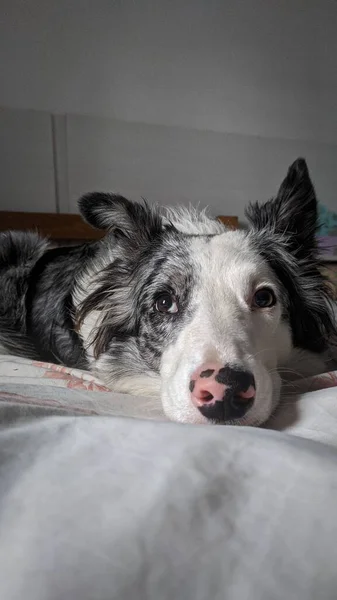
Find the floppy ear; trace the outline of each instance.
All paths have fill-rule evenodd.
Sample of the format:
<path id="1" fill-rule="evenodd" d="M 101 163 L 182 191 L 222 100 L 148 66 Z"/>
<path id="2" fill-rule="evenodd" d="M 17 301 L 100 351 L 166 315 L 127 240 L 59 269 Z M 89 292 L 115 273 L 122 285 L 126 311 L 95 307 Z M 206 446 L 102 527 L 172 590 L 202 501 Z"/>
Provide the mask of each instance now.
<path id="1" fill-rule="evenodd" d="M 310 178 L 306 162 L 303 158 L 298 158 L 289 168 L 286 176 L 275 198 L 262 205 L 257 204 L 251 204 L 246 211 L 246 216 L 255 230 L 268 230 L 272 233 L 283 234 L 288 238 L 290 248 L 299 252 L 306 251 L 316 248 L 315 235 L 317 227 L 317 201 L 314 188 Z"/>
<path id="2" fill-rule="evenodd" d="M 97 229 L 110 230 L 119 236 L 132 239 L 136 236 L 142 237 L 151 238 L 158 234 L 162 229 L 162 222 L 158 211 L 148 206 L 146 202 L 142 204 L 132 202 L 120 195 L 107 193 L 94 192 L 84 195 L 78 202 L 79 210 L 84 220 Z"/>

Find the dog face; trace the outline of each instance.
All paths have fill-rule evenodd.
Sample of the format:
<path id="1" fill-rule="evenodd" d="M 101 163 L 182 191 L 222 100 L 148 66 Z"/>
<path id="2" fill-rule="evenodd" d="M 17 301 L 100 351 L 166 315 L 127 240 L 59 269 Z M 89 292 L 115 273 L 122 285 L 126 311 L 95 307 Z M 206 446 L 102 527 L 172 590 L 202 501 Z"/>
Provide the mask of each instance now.
<path id="1" fill-rule="evenodd" d="M 134 204 L 122 197 L 105 194 L 92 194 L 80 199 L 80 211 L 90 224 L 109 230 L 99 253 L 78 280 L 75 293 L 80 329 L 93 370 L 113 389 L 143 395 L 160 394 L 165 412 L 173 420 L 196 423 L 212 422 L 257 425 L 267 420 L 278 402 L 280 386 L 279 368 L 287 363 L 294 348 L 320 352 L 324 350 L 328 338 L 334 331 L 329 309 L 327 291 L 316 258 L 315 235 L 317 212 L 315 195 L 304 159 L 299 159 L 291 167 L 275 199 L 263 205 L 250 206 L 247 213 L 251 228 L 247 231 L 229 231 L 219 223 L 193 211 L 168 211 L 164 216 L 145 205 Z"/>
<path id="2" fill-rule="evenodd" d="M 291 331 L 288 323 L 282 317 L 287 306 L 283 291 L 272 270 L 253 247 L 248 237 L 241 232 L 227 232 L 208 239 L 191 239 L 186 252 L 194 275 L 189 294 L 186 317 L 182 316 L 182 326 L 175 333 L 175 338 L 163 351 L 160 368 L 162 383 L 162 399 L 164 410 L 170 418 L 183 422 L 204 422 L 208 420 L 218 422 L 258 424 L 262 422 L 270 415 L 279 392 L 279 380 L 276 368 L 286 360 L 291 350 Z"/>

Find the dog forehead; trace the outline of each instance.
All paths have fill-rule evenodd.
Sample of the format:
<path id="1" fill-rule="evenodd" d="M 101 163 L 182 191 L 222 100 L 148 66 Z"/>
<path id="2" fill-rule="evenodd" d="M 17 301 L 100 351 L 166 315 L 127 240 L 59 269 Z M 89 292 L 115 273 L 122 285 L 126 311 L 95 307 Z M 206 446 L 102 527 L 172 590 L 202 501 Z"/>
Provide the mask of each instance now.
<path id="1" fill-rule="evenodd" d="M 222 256 L 226 255 L 229 259 L 231 255 L 235 256 L 242 255 L 251 254 L 252 249 L 246 234 L 244 231 L 227 231 L 219 235 L 215 236 L 211 238 L 210 243 L 210 249 L 214 254 L 214 255 L 218 254 Z"/>
<path id="2" fill-rule="evenodd" d="M 269 266 L 259 254 L 249 238 L 244 231 L 229 231 L 222 234 L 209 238 L 202 237 L 191 240 L 190 252 L 200 279 L 217 281 L 220 285 L 224 280 L 229 283 L 232 279 L 233 285 L 240 287 L 255 279 L 266 280 L 273 279 L 273 275 Z"/>
<path id="3" fill-rule="evenodd" d="M 248 264 L 258 263 L 258 255 L 251 244 L 245 232 L 241 231 L 229 231 L 222 234 L 209 237 L 203 236 L 191 240 L 190 251 L 194 256 L 198 256 L 202 263 L 211 266 L 228 266 L 232 263 L 240 264 L 238 263 Z"/>
<path id="4" fill-rule="evenodd" d="M 179 233 L 169 232 L 162 238 L 161 243 L 151 257 L 151 261 L 145 260 L 143 266 L 144 276 L 146 280 L 146 286 L 149 282 L 158 284 L 159 281 L 168 282 L 174 287 L 179 287 L 199 283 L 198 287 L 206 285 L 210 287 L 227 285 L 234 286 L 238 290 L 251 284 L 252 280 L 269 281 L 274 278 L 271 270 L 264 259 L 260 256 L 250 238 L 245 231 L 227 231 L 217 235 L 186 235 Z M 140 271 L 137 275 L 140 279 Z"/>

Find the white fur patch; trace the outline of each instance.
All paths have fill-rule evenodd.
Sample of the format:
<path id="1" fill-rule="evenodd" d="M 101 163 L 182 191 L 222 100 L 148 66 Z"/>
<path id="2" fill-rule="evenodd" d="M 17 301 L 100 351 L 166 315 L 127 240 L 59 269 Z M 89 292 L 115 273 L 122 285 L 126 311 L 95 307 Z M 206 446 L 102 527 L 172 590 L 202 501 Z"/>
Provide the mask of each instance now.
<path id="1" fill-rule="evenodd" d="M 190 235 L 214 235 L 223 233 L 226 229 L 225 225 L 219 220 L 209 217 L 207 213 L 207 209 L 200 211 L 191 205 L 189 208 L 185 207 L 170 208 L 164 209 L 164 216 L 165 220 L 172 224 L 180 232 Z"/>

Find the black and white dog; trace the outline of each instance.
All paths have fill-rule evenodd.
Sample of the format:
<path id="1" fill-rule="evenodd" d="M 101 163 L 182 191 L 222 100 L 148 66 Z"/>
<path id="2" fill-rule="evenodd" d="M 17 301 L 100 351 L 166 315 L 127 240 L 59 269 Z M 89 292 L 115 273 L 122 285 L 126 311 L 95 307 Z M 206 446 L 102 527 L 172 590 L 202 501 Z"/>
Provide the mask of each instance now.
<path id="1" fill-rule="evenodd" d="M 316 247 L 317 201 L 305 161 L 299 158 L 290 168 L 275 198 L 262 205 L 250 205 L 246 214 L 251 227 L 247 230 L 229 231 L 220 222 L 194 210 L 160 210 L 144 204 L 135 204 L 117 194 L 92 193 L 80 198 L 80 213 L 89 224 L 108 232 L 101 241 L 75 247 L 53 248 L 36 234 L 7 232 L 0 235 L 0 343 L 8 352 L 90 370 L 114 390 L 147 396 L 160 396 L 167 416 L 180 422 L 203 423 L 210 422 L 257 425 L 266 421 L 279 401 L 282 369 L 295 369 L 299 372 L 325 370 L 322 361 L 315 366 L 312 357 L 320 358 L 337 335 L 326 282 L 320 271 Z"/>

